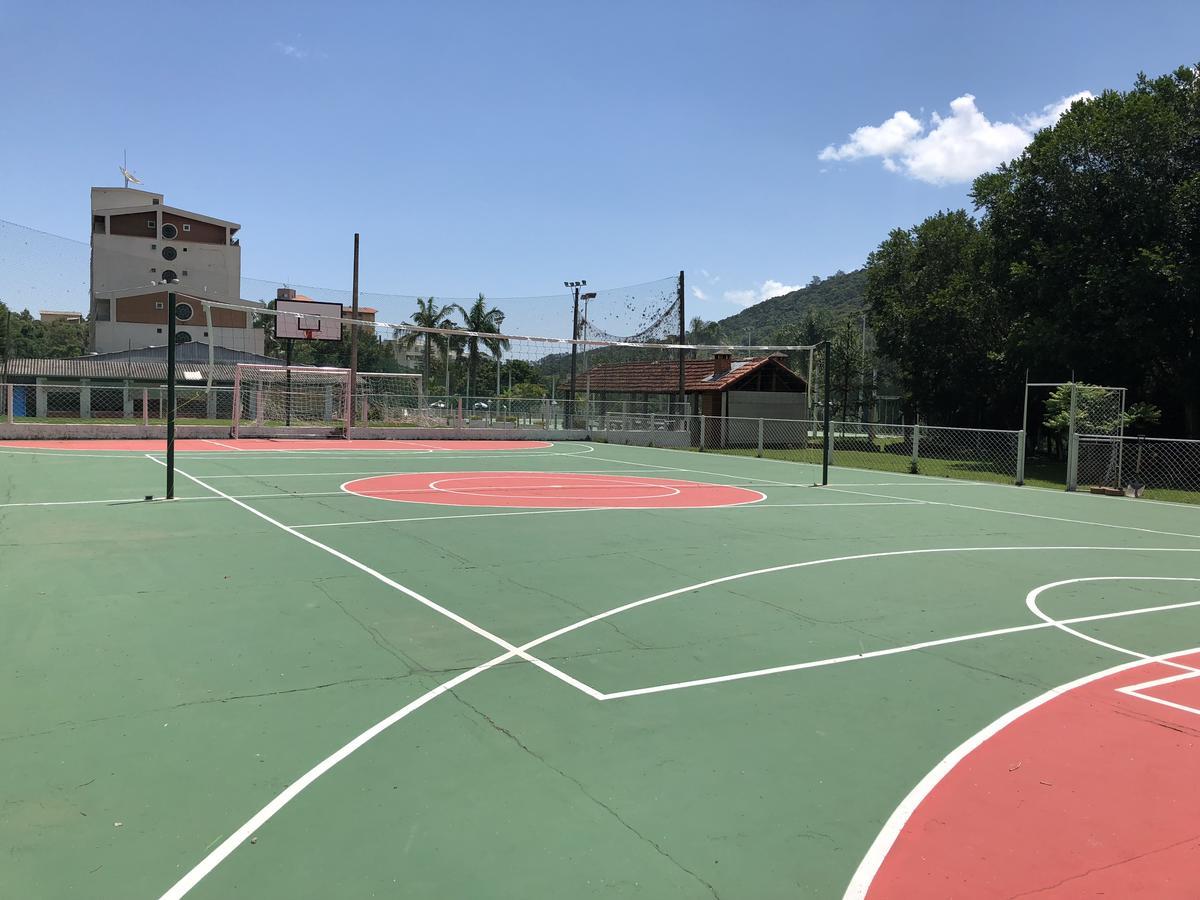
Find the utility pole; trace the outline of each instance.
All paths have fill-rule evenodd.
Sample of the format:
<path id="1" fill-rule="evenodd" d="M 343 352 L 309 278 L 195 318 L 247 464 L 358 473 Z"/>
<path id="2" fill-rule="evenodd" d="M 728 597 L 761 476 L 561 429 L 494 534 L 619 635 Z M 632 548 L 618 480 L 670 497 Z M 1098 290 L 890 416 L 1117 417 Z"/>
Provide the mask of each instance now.
<path id="1" fill-rule="evenodd" d="M 358 361 L 358 326 L 359 304 L 359 247 L 360 237 L 359 233 L 355 233 L 353 243 L 353 261 L 351 329 L 350 354 L 350 385 L 349 408 L 347 418 L 347 430 L 346 439 L 350 438 L 349 429 L 355 426 L 355 415 Z"/>
<path id="2" fill-rule="evenodd" d="M 577 373 L 577 355 L 579 335 L 579 310 L 580 288 L 586 285 L 586 280 L 578 281 L 564 281 L 564 286 L 573 290 L 573 316 L 569 395 L 567 415 L 571 427 L 575 427 L 575 400 Z"/>

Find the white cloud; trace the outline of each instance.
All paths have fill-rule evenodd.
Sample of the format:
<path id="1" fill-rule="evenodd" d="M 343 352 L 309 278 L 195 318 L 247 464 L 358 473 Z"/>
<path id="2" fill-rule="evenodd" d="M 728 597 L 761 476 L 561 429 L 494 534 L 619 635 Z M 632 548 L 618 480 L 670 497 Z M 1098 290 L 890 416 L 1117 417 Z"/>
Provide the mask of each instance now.
<path id="1" fill-rule="evenodd" d="M 1075 100 L 1092 98 L 1091 92 L 1083 91 L 1044 107 L 1041 112 L 1020 117 L 1016 122 L 992 122 L 977 108 L 974 95 L 964 94 L 951 102 L 949 117 L 933 113 L 926 124 L 902 109 L 879 126 L 864 126 L 855 130 L 845 144 L 827 146 L 817 157 L 823 161 L 845 161 L 880 156 L 884 168 L 931 184 L 962 183 L 1017 156 L 1032 139 L 1037 130 L 1054 124 Z"/>
<path id="2" fill-rule="evenodd" d="M 295 59 L 302 60 L 309 56 L 309 51 L 296 45 L 277 41 L 274 45 L 276 50 L 284 55 Z"/>
<path id="3" fill-rule="evenodd" d="M 694 286 L 691 287 L 691 292 L 695 298 L 699 300 L 704 301 L 709 299 L 708 295 L 705 292 Z"/>
<path id="4" fill-rule="evenodd" d="M 743 307 L 748 307 L 768 299 L 802 289 L 801 285 L 788 285 L 773 279 L 768 279 L 754 289 L 731 290 L 723 292 L 723 299 Z"/>

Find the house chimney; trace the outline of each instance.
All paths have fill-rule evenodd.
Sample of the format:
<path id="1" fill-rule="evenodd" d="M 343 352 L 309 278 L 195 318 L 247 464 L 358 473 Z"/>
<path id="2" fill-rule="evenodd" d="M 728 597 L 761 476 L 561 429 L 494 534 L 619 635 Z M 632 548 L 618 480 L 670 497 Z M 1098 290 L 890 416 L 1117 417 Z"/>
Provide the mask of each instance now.
<path id="1" fill-rule="evenodd" d="M 719 376 L 729 372 L 731 367 L 732 354 L 729 350 L 721 351 L 714 354 L 714 375 Z"/>
<path id="2" fill-rule="evenodd" d="M 277 300 L 294 300 L 296 297 L 296 290 L 289 288 L 283 287 L 277 289 Z"/>

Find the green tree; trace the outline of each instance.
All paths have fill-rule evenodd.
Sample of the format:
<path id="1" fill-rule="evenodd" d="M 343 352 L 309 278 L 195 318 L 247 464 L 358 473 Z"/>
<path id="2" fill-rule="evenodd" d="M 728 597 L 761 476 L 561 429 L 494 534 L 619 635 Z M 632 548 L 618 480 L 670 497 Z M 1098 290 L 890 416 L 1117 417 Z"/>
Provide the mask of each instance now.
<path id="1" fill-rule="evenodd" d="M 481 334 L 499 334 L 506 315 L 497 307 L 487 307 L 485 296 L 481 292 L 476 300 L 468 309 L 456 304 L 453 308 L 460 314 L 464 330 Z M 468 373 L 467 390 L 481 393 L 477 381 L 481 344 L 497 361 L 503 352 L 509 349 L 509 343 L 506 339 L 471 336 L 464 339 Z"/>
<path id="2" fill-rule="evenodd" d="M 912 408 L 926 418 L 943 423 L 973 424 L 992 421 L 1008 374 L 1001 351 L 1008 328 L 991 279 L 991 243 L 989 234 L 964 210 L 935 214 L 910 230 L 896 229 L 867 259 L 867 295 L 869 318 L 880 351 L 894 361 L 897 384 Z"/>
<path id="3" fill-rule="evenodd" d="M 406 332 L 399 328 L 394 331 L 393 337 L 398 347 L 409 350 L 420 341 L 422 345 L 422 375 L 424 383 L 428 385 L 430 379 L 432 349 L 436 346 L 448 365 L 447 338 L 441 335 L 432 335 L 427 332 Z M 449 315 L 456 307 L 452 304 L 438 306 L 432 296 L 427 299 L 417 297 L 417 309 L 411 316 L 411 325 L 423 328 L 448 329 L 454 327 Z"/>
<path id="4" fill-rule="evenodd" d="M 1140 74 L 1130 92 L 1106 91 L 1095 99 L 1077 101 L 1052 127 L 1039 132 L 1019 158 L 976 180 L 972 194 L 995 241 L 997 282 L 1007 318 L 1014 324 L 1007 350 L 1015 365 L 1087 372 L 1090 379 L 1142 390 L 1172 406 L 1189 435 L 1200 434 L 1200 234 L 1200 78 L 1195 67 L 1184 67 L 1154 80 Z"/>

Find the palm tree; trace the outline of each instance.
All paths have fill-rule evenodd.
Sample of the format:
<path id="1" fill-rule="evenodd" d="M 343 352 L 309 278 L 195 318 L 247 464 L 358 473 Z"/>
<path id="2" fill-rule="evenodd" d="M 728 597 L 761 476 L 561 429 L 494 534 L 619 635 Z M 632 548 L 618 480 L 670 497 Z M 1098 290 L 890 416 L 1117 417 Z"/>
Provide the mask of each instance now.
<path id="1" fill-rule="evenodd" d="M 464 330 L 485 334 L 499 334 L 505 315 L 499 308 L 487 308 L 484 294 L 480 293 L 476 301 L 468 308 L 458 305 L 454 307 L 462 317 Z M 465 339 L 468 362 L 468 395 L 475 384 L 480 352 L 479 348 L 480 342 L 498 361 L 502 352 L 509 349 L 509 341 L 502 338 L 484 338 L 472 336 Z"/>
<path id="2" fill-rule="evenodd" d="M 427 332 L 407 332 L 397 327 L 393 336 L 398 346 L 403 349 L 411 349 L 419 339 L 423 339 L 423 350 L 422 369 L 423 383 L 428 386 L 431 372 L 431 350 L 434 345 L 438 346 L 448 363 L 449 353 L 445 351 L 446 337 L 438 335 L 432 335 Z M 412 315 L 410 324 L 417 327 L 426 328 L 448 329 L 453 327 L 453 323 L 448 316 L 456 307 L 453 303 L 439 308 L 432 296 L 427 299 L 417 297 L 417 311 Z"/>

